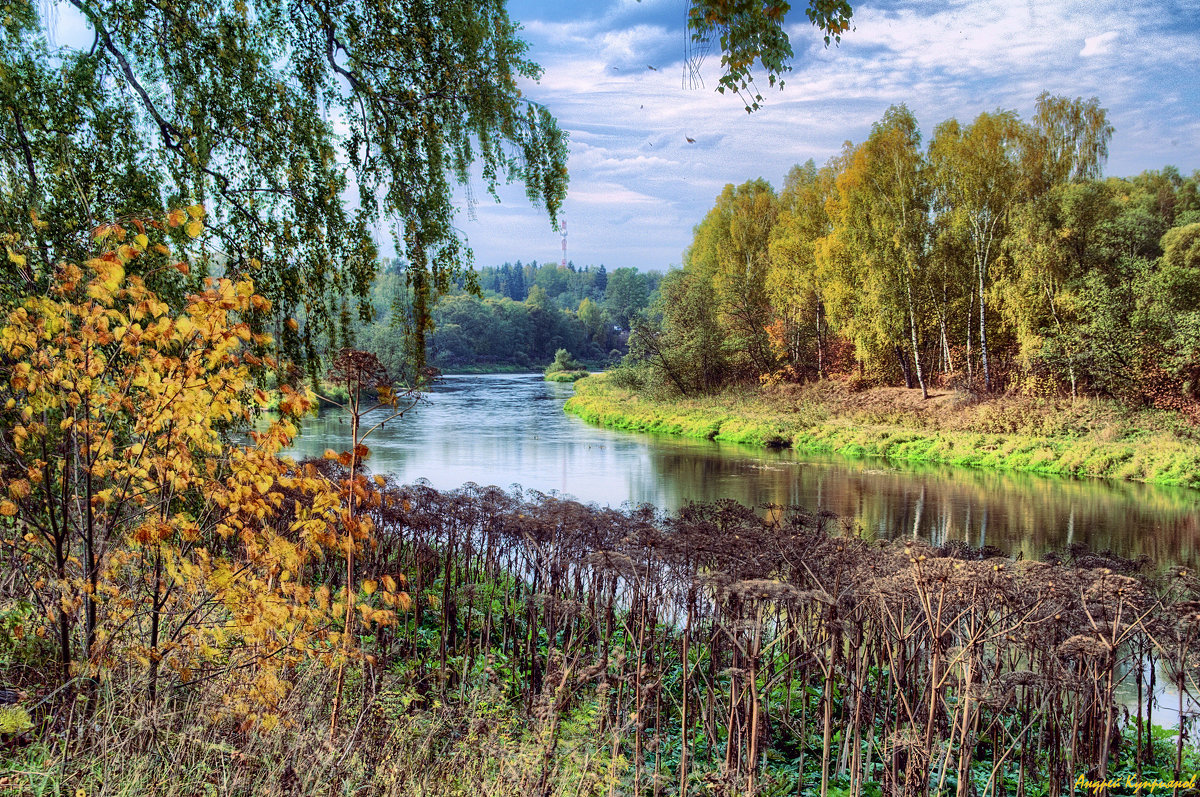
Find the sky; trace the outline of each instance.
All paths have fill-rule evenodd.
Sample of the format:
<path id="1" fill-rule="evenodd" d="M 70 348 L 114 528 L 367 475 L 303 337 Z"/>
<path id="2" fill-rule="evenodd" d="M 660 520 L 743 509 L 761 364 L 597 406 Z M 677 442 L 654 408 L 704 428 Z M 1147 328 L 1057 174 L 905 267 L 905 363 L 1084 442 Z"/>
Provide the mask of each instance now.
<path id="1" fill-rule="evenodd" d="M 1039 93 L 1099 99 L 1115 129 L 1105 174 L 1123 177 L 1173 164 L 1186 174 L 1200 168 L 1200 0 L 1130 4 L 1125 0 L 957 0 L 855 3 L 852 29 L 828 49 L 798 7 L 790 13 L 788 30 L 796 55 L 783 91 L 763 90 L 765 107 L 749 115 L 737 98 L 716 93 L 720 53 L 711 51 L 701 65 L 702 87 L 691 87 L 686 67 L 685 0 L 509 0 L 509 15 L 523 26 L 530 57 L 545 69 L 541 80 L 525 88 L 528 97 L 547 106 L 570 136 L 570 186 L 565 206 L 568 258 L 576 264 L 661 270 L 680 264 L 695 228 L 724 186 L 762 177 L 779 190 L 790 167 L 812 158 L 819 166 L 840 151 L 845 141 L 861 142 L 890 105 L 907 103 L 928 138 L 937 124 L 952 116 L 967 124 L 981 113 L 1009 108 L 1030 119 Z M 521 260 L 559 261 L 562 241 L 542 210 L 531 207 L 518 185 L 503 191 L 496 205 L 475 181 L 472 192 L 478 201 L 473 214 L 460 213 L 459 224 L 481 266 Z"/>
<path id="2" fill-rule="evenodd" d="M 928 138 L 937 124 L 951 117 L 967 124 L 980 113 L 1009 108 L 1030 119 L 1039 93 L 1099 99 L 1115 129 L 1105 173 L 1123 177 L 1173 164 L 1186 174 L 1200 168 L 1200 0 L 1015 0 L 875 0 L 854 5 L 853 28 L 829 48 L 803 15 L 803 0 L 791 11 L 788 30 L 796 56 L 782 91 L 761 87 L 765 106 L 749 115 L 736 97 L 716 93 L 720 53 L 710 51 L 694 76 L 684 65 L 689 49 L 685 0 L 509 0 L 509 15 L 522 26 L 530 57 L 545 70 L 540 80 L 523 87 L 526 96 L 550 109 L 570 138 L 570 186 L 564 209 L 569 259 L 576 264 L 663 271 L 680 263 L 694 231 L 724 186 L 762 177 L 779 190 L 790 167 L 812 158 L 819 166 L 838 153 L 846 141 L 861 142 L 891 104 L 908 104 Z M 478 176 L 458 192 L 458 229 L 471 247 L 478 267 L 518 261 L 558 262 L 562 237 L 542 210 L 530 205 L 521 186 L 503 186 L 496 205 Z M 81 18 L 61 2 L 46 0 L 56 18 L 52 38 L 89 45 L 92 37 Z M 378 241 L 386 247 L 389 235 L 381 230 Z"/>

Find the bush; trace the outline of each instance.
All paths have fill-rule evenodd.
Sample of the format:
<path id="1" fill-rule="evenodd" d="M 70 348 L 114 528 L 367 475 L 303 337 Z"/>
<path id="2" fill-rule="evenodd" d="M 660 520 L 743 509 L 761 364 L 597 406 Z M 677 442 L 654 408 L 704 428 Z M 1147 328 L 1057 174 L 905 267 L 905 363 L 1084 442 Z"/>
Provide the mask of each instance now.
<path id="1" fill-rule="evenodd" d="M 567 350 L 563 348 L 558 348 L 553 362 L 545 369 L 544 374 L 549 375 L 555 373 L 579 371 L 586 371 L 586 367 L 581 363 L 574 359 L 573 355 Z"/>

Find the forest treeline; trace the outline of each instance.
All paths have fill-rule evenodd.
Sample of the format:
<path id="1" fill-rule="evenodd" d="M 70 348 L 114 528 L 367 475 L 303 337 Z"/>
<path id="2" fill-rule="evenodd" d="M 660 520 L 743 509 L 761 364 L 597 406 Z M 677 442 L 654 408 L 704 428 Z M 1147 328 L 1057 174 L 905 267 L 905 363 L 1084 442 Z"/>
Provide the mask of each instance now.
<path id="1" fill-rule="evenodd" d="M 685 395 L 710 392 L 731 384 L 775 380 L 804 381 L 845 374 L 860 383 L 1067 395 L 1108 396 L 1130 403 L 1179 408 L 1192 405 L 1200 391 L 1200 171 L 1186 178 L 1173 166 L 1123 179 L 1100 175 L 1113 129 L 1098 101 L 1042 95 L 1029 121 L 1012 111 L 984 112 L 967 125 L 951 118 L 938 125 L 926 144 L 912 112 L 903 105 L 890 107 L 861 144 L 850 144 L 821 168 L 810 161 L 792 169 L 779 193 L 762 179 L 726 186 L 694 234 L 682 268 L 665 275 L 658 303 L 635 324 L 625 381 Z"/>
<path id="2" fill-rule="evenodd" d="M 650 306 L 662 274 L 618 267 L 610 273 L 603 265 L 578 268 L 573 264 L 518 262 L 477 269 L 452 283 L 433 303 L 430 314 L 434 328 L 425 335 L 425 361 L 441 370 L 542 370 L 561 348 L 595 369 L 616 363 L 626 352 L 631 320 Z M 370 292 L 370 321 L 363 321 L 344 303 L 341 323 L 325 345 L 331 353 L 349 345 L 376 353 L 392 375 L 403 376 L 417 359 L 412 356 L 413 297 L 404 263 L 396 262 L 381 274 Z"/>

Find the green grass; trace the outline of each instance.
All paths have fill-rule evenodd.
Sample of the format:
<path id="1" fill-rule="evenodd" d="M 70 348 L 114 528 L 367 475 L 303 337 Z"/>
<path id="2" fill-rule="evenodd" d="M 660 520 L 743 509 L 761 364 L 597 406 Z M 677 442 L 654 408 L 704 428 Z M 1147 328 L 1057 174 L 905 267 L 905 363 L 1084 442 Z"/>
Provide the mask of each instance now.
<path id="1" fill-rule="evenodd" d="M 550 382 L 575 382 L 588 376 L 588 371 L 584 370 L 576 370 L 574 371 L 557 371 L 545 374 L 544 379 Z"/>
<path id="2" fill-rule="evenodd" d="M 1107 402 L 1047 402 L 1008 396 L 980 403 L 943 401 L 934 409 L 887 405 L 888 392 L 863 397 L 827 384 L 807 388 L 739 391 L 698 398 L 658 399 L 617 388 L 600 376 L 578 382 L 576 395 L 566 402 L 566 411 L 592 423 L 624 430 L 667 434 L 764 446 L 789 447 L 800 451 L 960 465 L 1041 473 L 1134 480 L 1157 484 L 1200 487 L 1200 449 L 1189 423 L 1158 413 L 1128 413 Z"/>

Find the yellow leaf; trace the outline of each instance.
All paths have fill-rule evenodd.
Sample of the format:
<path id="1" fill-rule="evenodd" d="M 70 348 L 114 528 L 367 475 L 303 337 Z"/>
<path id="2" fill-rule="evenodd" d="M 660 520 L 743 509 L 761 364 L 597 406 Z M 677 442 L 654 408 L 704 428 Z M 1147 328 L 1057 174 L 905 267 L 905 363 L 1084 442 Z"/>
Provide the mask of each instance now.
<path id="1" fill-rule="evenodd" d="M 0 500 L 0 516 L 11 517 L 17 515 L 17 505 L 13 502 L 6 499 L 4 500 Z"/>
<path id="2" fill-rule="evenodd" d="M 198 237 L 203 231 L 203 224 L 198 220 L 192 220 L 186 224 L 185 231 L 189 237 L 194 238 Z"/>
<path id="3" fill-rule="evenodd" d="M 10 261 L 19 267 L 25 266 L 27 261 L 25 256 L 15 252 L 11 248 L 6 248 L 8 257 Z"/>
<path id="4" fill-rule="evenodd" d="M 103 280 L 104 287 L 109 291 L 114 291 L 119 288 L 125 277 L 125 270 L 123 266 L 118 263 L 111 263 L 108 268 Z"/>
<path id="5" fill-rule="evenodd" d="M 138 234 L 134 236 L 134 242 L 136 246 L 143 250 L 147 248 L 149 244 L 148 236 L 144 234 Z"/>
<path id="6" fill-rule="evenodd" d="M 177 227 L 184 223 L 187 217 L 186 213 L 182 210 L 177 208 L 170 211 L 167 218 L 167 222 L 170 227 Z"/>
<path id="7" fill-rule="evenodd" d="M 187 207 L 187 212 L 193 219 L 198 220 L 203 218 L 205 214 L 205 210 L 203 206 L 199 204 L 194 204 Z"/>
<path id="8" fill-rule="evenodd" d="M 378 585 L 376 581 L 367 579 L 362 584 L 362 590 L 368 596 L 373 594 L 376 590 Z"/>

